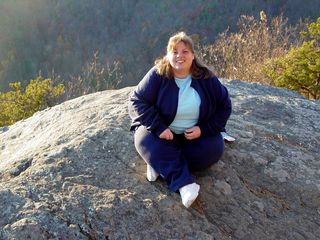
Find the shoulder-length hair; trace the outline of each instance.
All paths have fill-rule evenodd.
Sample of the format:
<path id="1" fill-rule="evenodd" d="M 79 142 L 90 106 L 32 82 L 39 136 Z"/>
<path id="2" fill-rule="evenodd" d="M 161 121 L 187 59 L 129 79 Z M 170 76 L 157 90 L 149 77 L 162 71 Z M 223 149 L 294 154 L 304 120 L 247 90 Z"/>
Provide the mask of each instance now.
<path id="1" fill-rule="evenodd" d="M 182 42 L 191 50 L 194 55 L 194 58 L 191 67 L 190 71 L 193 79 L 198 79 L 202 78 L 207 79 L 213 76 L 213 74 L 211 70 L 204 64 L 198 59 L 195 53 L 194 45 L 193 41 L 190 36 L 189 36 L 184 32 L 178 32 L 169 39 L 167 46 L 167 53 L 173 51 L 178 43 Z M 165 55 L 164 57 L 160 58 L 159 58 L 155 61 L 155 65 L 158 73 L 159 74 L 167 78 L 172 79 L 174 76 L 172 68 L 169 61 Z"/>

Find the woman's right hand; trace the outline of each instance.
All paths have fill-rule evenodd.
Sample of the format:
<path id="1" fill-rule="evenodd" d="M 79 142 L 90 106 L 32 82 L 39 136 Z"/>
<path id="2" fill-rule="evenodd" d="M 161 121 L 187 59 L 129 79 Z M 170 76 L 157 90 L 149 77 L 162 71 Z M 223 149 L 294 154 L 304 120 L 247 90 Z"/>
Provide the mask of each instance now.
<path id="1" fill-rule="evenodd" d="M 160 139 L 171 140 L 173 140 L 173 134 L 169 128 L 168 128 L 164 130 L 159 136 Z"/>

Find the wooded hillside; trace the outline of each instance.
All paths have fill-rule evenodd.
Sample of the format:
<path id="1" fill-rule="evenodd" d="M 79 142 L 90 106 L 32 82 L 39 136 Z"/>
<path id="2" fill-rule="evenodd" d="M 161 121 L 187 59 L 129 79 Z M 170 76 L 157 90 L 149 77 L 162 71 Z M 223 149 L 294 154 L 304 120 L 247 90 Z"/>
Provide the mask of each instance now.
<path id="1" fill-rule="evenodd" d="M 99 64 L 112 64 L 115 60 L 119 64 L 123 78 L 121 86 L 133 85 L 137 83 L 153 63 L 154 59 L 164 53 L 168 36 L 179 30 L 185 30 L 190 34 L 198 34 L 200 43 L 207 44 L 212 43 L 219 34 L 229 27 L 232 32 L 237 30 L 236 23 L 241 14 L 257 16 L 262 9 L 268 17 L 276 16 L 282 13 L 289 19 L 289 23 L 295 24 L 302 18 L 316 19 L 320 11 L 320 4 L 319 0 L 304 1 L 300 0 L 241 0 L 234 1 L 228 0 L 213 0 L 209 1 L 199 0 L 192 0 L 188 1 L 178 0 L 173 1 L 167 0 L 158 1 L 154 0 L 98 0 L 94 1 L 84 0 L 27 0 L 21 1 L 1 0 L 0 8 L 0 91 L 7 91 L 8 83 L 20 81 L 25 86 L 30 79 L 34 79 L 39 72 L 45 77 L 49 77 L 53 74 L 58 75 L 64 80 L 80 73 L 84 66 L 90 62 L 95 52 L 99 52 Z"/>

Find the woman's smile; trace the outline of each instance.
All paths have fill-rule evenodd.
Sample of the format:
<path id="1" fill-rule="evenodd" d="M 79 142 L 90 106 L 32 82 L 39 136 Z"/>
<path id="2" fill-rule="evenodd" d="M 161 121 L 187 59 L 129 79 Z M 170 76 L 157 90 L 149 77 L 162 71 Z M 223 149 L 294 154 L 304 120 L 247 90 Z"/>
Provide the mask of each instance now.
<path id="1" fill-rule="evenodd" d="M 171 51 L 167 53 L 167 57 L 173 70 L 174 76 L 179 77 L 184 77 L 190 74 L 190 70 L 194 56 L 192 50 L 182 41 L 177 44 L 175 48 Z"/>

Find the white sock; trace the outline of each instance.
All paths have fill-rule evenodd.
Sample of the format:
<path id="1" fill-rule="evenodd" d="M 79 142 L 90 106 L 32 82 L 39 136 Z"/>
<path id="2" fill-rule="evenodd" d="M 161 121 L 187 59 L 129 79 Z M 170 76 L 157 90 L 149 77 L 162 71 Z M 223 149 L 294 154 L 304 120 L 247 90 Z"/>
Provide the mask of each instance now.
<path id="1" fill-rule="evenodd" d="M 193 202 L 194 202 L 197 197 L 199 193 L 200 187 L 201 186 L 196 183 L 192 183 L 184 186 L 179 189 L 179 190 L 181 197 L 183 205 L 188 208 L 189 207 L 190 207 Z"/>
<path id="2" fill-rule="evenodd" d="M 156 181 L 156 179 L 157 179 L 159 175 L 151 166 L 152 165 L 147 164 L 147 177 L 148 181 Z"/>

